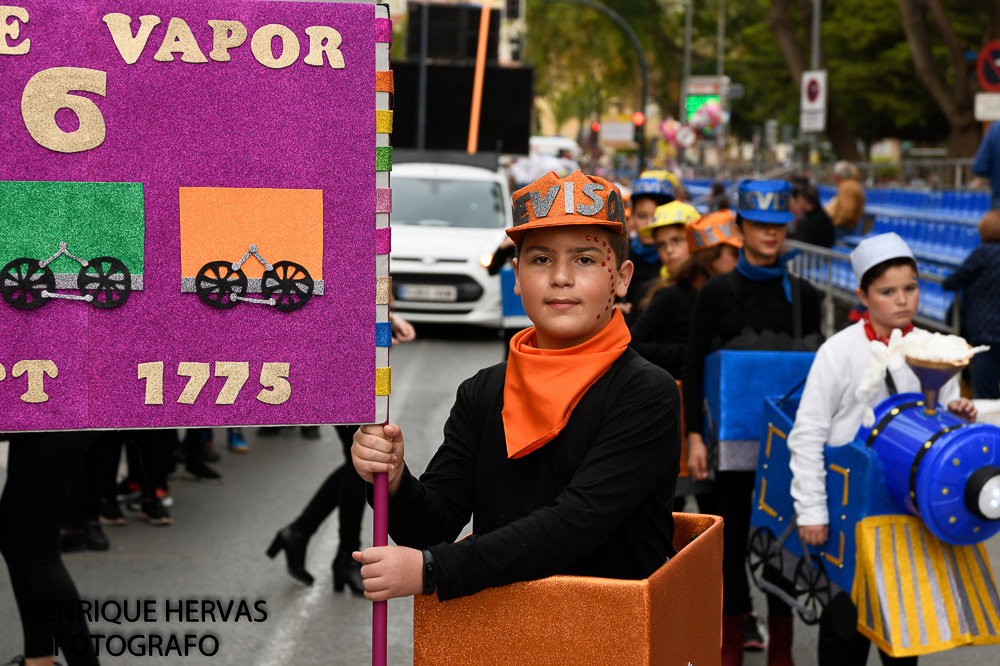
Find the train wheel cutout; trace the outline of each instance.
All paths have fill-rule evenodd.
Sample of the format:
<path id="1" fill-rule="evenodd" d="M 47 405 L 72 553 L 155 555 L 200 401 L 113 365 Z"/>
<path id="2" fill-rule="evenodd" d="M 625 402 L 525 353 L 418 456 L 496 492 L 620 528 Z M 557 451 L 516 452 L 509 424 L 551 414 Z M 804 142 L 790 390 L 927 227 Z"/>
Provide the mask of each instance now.
<path id="1" fill-rule="evenodd" d="M 27 258 L 18 258 L 5 265 L 0 273 L 0 291 L 4 300 L 10 305 L 18 309 L 27 310 L 33 310 L 44 306 L 48 300 L 43 296 L 43 292 L 51 293 L 55 291 L 55 276 L 52 270 L 46 266 L 42 266 L 39 260 Z"/>
<path id="2" fill-rule="evenodd" d="M 765 572 L 776 572 L 780 577 L 782 570 L 783 563 L 782 554 L 782 549 L 776 545 L 776 538 L 769 528 L 763 527 L 754 531 L 750 540 L 747 557 L 750 573 L 754 583 L 759 587 Z"/>
<path id="3" fill-rule="evenodd" d="M 810 554 L 811 567 L 805 558 L 800 559 L 796 566 L 794 577 L 795 596 L 805 595 L 801 602 L 809 612 L 799 611 L 800 616 L 805 623 L 812 625 L 818 623 L 823 610 L 830 600 L 832 594 L 830 581 L 826 573 L 823 562 L 817 557 Z"/>
<path id="4" fill-rule="evenodd" d="M 215 261 L 204 265 L 199 271 L 195 279 L 195 291 L 202 302 L 211 307 L 219 309 L 231 309 L 240 303 L 237 297 L 243 297 L 247 292 L 248 279 L 241 269 L 233 269 L 232 263 L 224 261 Z"/>
<path id="5" fill-rule="evenodd" d="M 113 309 L 122 306 L 128 298 L 131 291 L 131 276 L 129 270 L 122 261 L 110 256 L 101 256 L 90 260 L 80 271 L 78 275 L 78 289 L 82 295 L 91 297 L 90 304 L 100 309 Z"/>
<path id="6" fill-rule="evenodd" d="M 265 271 L 262 277 L 262 298 L 267 299 L 273 299 L 275 308 L 284 311 L 294 311 L 304 306 L 310 298 L 314 289 L 314 281 L 306 269 L 302 266 L 296 263 L 288 261 L 278 261 L 271 270 Z"/>

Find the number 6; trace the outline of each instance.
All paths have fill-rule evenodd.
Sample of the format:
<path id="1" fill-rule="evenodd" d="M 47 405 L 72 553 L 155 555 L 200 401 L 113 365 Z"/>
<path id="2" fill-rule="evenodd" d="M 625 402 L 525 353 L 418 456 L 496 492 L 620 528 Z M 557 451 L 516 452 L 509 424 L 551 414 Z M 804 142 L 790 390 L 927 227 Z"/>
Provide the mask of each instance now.
<path id="1" fill-rule="evenodd" d="M 37 72 L 27 83 L 22 94 L 21 105 L 22 118 L 30 135 L 38 144 L 55 152 L 76 153 L 95 148 L 105 142 L 106 128 L 103 116 L 95 103 L 88 98 L 78 95 L 72 95 L 69 91 L 81 91 L 93 93 L 105 97 L 108 73 L 92 69 L 65 67 L 54 67 Z M 76 115 L 79 121 L 79 128 L 73 132 L 64 132 L 55 121 L 56 112 L 65 107 Z"/>

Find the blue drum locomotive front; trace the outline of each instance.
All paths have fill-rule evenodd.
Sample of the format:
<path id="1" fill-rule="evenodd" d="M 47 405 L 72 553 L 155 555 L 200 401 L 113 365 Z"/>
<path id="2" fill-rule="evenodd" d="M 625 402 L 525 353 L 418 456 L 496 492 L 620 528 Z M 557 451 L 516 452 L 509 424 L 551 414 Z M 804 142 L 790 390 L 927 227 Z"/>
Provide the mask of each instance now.
<path id="1" fill-rule="evenodd" d="M 875 411 L 875 426 L 859 430 L 858 438 L 874 450 L 883 464 L 886 488 L 890 496 L 901 508 L 921 518 L 925 526 L 938 538 L 948 543 L 962 545 L 979 543 L 1000 531 L 1000 429 L 988 424 L 971 424 L 940 408 L 928 415 L 923 397 L 915 392 L 893 396 L 879 404 Z"/>

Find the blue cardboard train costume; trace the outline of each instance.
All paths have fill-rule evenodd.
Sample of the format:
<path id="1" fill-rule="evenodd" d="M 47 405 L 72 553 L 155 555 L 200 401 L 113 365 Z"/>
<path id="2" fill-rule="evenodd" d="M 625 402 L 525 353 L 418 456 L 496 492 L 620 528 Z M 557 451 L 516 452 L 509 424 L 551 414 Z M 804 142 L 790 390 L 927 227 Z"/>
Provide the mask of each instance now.
<path id="1" fill-rule="evenodd" d="M 937 391 L 960 367 L 909 360 L 925 392 L 895 394 L 875 407 L 875 426 L 860 428 L 853 443 L 825 448 L 830 538 L 821 546 L 804 548 L 798 537 L 787 442 L 802 393 L 793 378 L 806 376 L 812 354 L 723 350 L 706 359 L 705 387 L 708 429 L 716 441 L 745 458 L 756 448 L 757 474 L 748 556 L 751 575 L 758 587 L 785 598 L 807 623 L 815 623 L 835 598 L 857 611 L 857 629 L 890 656 L 922 655 L 959 646 L 1000 642 L 1000 596 L 982 542 L 1000 530 L 1000 427 L 967 422 L 937 405 Z"/>

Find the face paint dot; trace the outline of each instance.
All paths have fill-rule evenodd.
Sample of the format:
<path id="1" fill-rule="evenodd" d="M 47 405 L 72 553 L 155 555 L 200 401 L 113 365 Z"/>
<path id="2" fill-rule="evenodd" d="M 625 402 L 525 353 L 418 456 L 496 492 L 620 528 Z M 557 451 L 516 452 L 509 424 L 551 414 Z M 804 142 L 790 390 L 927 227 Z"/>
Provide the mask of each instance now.
<path id="1" fill-rule="evenodd" d="M 606 262 L 602 262 L 602 267 L 605 267 L 606 266 Z"/>
<path id="2" fill-rule="evenodd" d="M 601 316 L 599 313 L 597 316 L 597 319 L 600 319 L 601 317 Z"/>
<path id="3" fill-rule="evenodd" d="M 599 238 L 595 236 L 594 238 L 595 242 L 599 241 L 600 240 Z"/>
<path id="4" fill-rule="evenodd" d="M 606 241 L 602 243 L 604 245 L 602 246 L 607 246 L 607 242 Z"/>
<path id="5" fill-rule="evenodd" d="M 590 241 L 591 240 L 591 236 L 588 235 L 586 238 L 586 240 Z"/>
<path id="6" fill-rule="evenodd" d="M 613 289 L 608 293 L 613 294 L 614 294 L 614 290 Z"/>
<path id="7" fill-rule="evenodd" d="M 609 308 L 607 305 L 605 309 L 607 311 Z"/>

